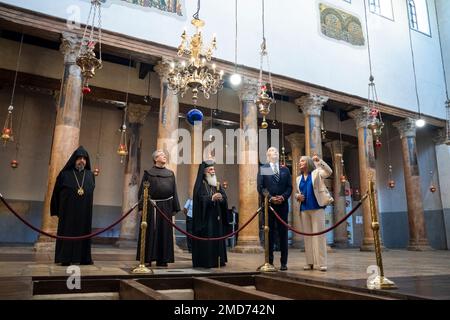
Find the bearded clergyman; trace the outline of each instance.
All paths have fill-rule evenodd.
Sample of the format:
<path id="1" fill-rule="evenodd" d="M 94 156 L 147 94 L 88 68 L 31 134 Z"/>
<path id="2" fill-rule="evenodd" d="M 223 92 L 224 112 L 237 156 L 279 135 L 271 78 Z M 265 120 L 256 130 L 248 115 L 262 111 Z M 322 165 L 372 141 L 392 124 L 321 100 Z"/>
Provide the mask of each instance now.
<path id="1" fill-rule="evenodd" d="M 51 201 L 51 216 L 58 216 L 58 224 L 57 235 L 75 237 L 85 235 L 91 233 L 92 227 L 93 196 L 95 185 L 95 177 L 91 170 L 90 158 L 87 152 L 81 145 L 72 155 L 57 177 L 53 191 Z M 72 264 L 88 265 L 93 263 L 91 256 L 91 239 L 72 241 L 70 240 L 57 240 L 55 250 L 55 263 L 60 263 L 65 266 Z"/>
<path id="2" fill-rule="evenodd" d="M 223 189 L 217 181 L 214 165 L 214 161 L 208 160 L 202 163 L 199 168 L 197 177 L 193 192 L 193 234 L 198 237 L 211 238 L 220 237 L 224 235 L 228 225 L 227 214 L 228 205 L 227 202 L 227 197 Z M 225 265 L 227 261 L 226 244 L 225 240 L 206 241 L 193 239 L 192 244 L 192 255 L 193 267 L 210 268 L 214 268 Z"/>

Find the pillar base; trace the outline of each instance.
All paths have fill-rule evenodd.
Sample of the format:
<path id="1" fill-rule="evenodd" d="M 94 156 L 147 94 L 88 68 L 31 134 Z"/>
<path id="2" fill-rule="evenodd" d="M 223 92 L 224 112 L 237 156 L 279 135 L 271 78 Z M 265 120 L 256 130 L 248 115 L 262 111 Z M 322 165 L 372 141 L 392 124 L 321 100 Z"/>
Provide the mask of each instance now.
<path id="1" fill-rule="evenodd" d="M 38 240 L 34 245 L 34 251 L 38 253 L 53 253 L 55 250 L 56 242 L 54 241 L 42 241 Z"/>
<path id="2" fill-rule="evenodd" d="M 410 242 L 407 248 L 407 250 L 412 251 L 432 251 L 433 249 L 429 245 L 427 240 L 423 240 L 423 241 L 414 242 Z"/>
<path id="3" fill-rule="evenodd" d="M 264 253 L 264 249 L 263 248 L 260 244 L 259 240 L 248 240 L 242 241 L 243 240 L 237 242 L 239 243 L 230 251 L 237 253 L 242 253 L 257 254 Z"/>
<path id="4" fill-rule="evenodd" d="M 347 240 L 337 240 L 335 239 L 333 247 L 337 249 L 344 249 L 349 248 L 349 245 Z"/>
<path id="5" fill-rule="evenodd" d="M 174 253 L 176 253 L 180 254 L 185 252 L 184 250 L 179 247 L 179 246 L 175 244 L 174 247 Z"/>
<path id="6" fill-rule="evenodd" d="M 363 252 L 374 252 L 375 250 L 375 246 L 372 242 L 372 244 L 362 244 L 360 247 L 360 251 Z M 384 251 L 388 251 L 388 249 L 382 245 L 381 246 L 381 250 Z"/>
<path id="7" fill-rule="evenodd" d="M 137 242 L 136 240 L 124 239 L 120 239 L 119 237 L 119 239 L 115 244 L 116 247 L 121 248 L 137 248 Z"/>
<path id="8" fill-rule="evenodd" d="M 300 251 L 304 252 L 305 249 L 304 242 L 303 240 L 299 240 L 297 241 L 293 241 L 291 247 L 295 249 L 299 249 Z"/>

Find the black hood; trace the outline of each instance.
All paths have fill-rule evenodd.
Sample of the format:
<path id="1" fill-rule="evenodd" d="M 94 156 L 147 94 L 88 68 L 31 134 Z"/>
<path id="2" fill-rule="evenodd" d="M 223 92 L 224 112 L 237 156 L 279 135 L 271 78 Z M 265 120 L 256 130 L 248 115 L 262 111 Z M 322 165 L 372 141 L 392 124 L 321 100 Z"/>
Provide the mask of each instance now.
<path id="1" fill-rule="evenodd" d="M 214 166 L 215 163 L 211 160 L 205 160 L 207 161 L 203 161 L 199 166 L 196 181 L 194 187 L 193 193 L 194 197 L 199 191 L 203 182 L 204 177 L 204 173 L 205 169 L 211 166 Z"/>
<path id="2" fill-rule="evenodd" d="M 78 147 L 75 151 L 74 151 L 70 158 L 62 170 L 62 171 L 75 169 L 75 165 L 77 157 L 84 157 L 86 160 L 86 164 L 85 169 L 87 170 L 91 170 L 91 167 L 89 155 L 87 151 L 85 150 L 83 146 Z"/>

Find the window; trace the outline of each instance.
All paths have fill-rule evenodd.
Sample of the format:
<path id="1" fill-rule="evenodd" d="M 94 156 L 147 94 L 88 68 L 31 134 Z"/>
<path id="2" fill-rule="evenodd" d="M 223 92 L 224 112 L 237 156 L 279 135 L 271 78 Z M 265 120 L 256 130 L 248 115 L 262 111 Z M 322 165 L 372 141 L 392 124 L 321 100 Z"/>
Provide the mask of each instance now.
<path id="1" fill-rule="evenodd" d="M 374 13 L 389 19 L 394 20 L 392 0 L 368 0 L 369 2 L 369 6 L 370 12 Z"/>
<path id="2" fill-rule="evenodd" d="M 427 0 L 408 0 L 408 6 L 409 20 L 410 28 L 412 29 L 430 36 L 431 34 L 428 11 Z"/>

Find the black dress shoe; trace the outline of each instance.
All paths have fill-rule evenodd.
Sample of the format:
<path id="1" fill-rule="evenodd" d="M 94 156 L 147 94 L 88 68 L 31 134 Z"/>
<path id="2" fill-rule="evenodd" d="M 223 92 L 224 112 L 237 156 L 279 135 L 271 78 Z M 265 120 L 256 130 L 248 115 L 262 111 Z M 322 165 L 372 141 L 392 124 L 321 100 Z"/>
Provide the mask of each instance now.
<path id="1" fill-rule="evenodd" d="M 159 262 L 158 263 L 157 261 L 156 266 L 165 267 L 169 266 L 168 265 L 167 263 Z"/>
<path id="2" fill-rule="evenodd" d="M 72 264 L 68 262 L 64 262 L 64 263 L 59 264 L 62 266 L 69 266 Z"/>
<path id="3" fill-rule="evenodd" d="M 288 270 L 287 265 L 281 265 L 280 270 L 280 271 L 284 271 Z"/>

